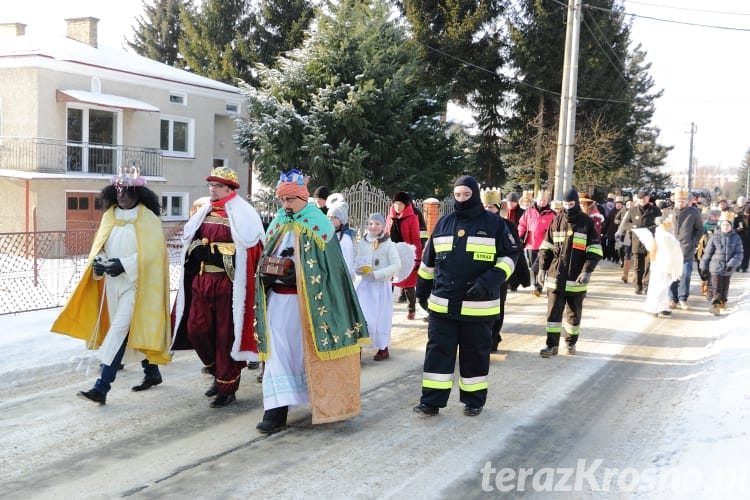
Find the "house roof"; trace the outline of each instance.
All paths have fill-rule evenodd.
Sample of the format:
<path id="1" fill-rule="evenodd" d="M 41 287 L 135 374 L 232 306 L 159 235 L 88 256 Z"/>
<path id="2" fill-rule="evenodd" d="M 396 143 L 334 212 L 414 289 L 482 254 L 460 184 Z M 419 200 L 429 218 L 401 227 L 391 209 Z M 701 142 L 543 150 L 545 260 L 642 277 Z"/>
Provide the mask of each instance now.
<path id="1" fill-rule="evenodd" d="M 21 36 L 0 37 L 0 68 L 5 67 L 29 66 L 41 64 L 43 60 L 52 60 L 70 64 L 72 68 L 80 64 L 82 72 L 84 67 L 106 69 L 126 75 L 147 77 L 165 82 L 183 84 L 210 90 L 239 94 L 240 88 L 220 82 L 120 49 L 100 44 L 98 48 L 61 35 L 25 35 Z"/>
<path id="2" fill-rule="evenodd" d="M 59 102 L 78 102 L 92 104 L 110 108 L 114 108 L 133 111 L 141 111 L 160 112 L 159 108 L 145 102 L 121 96 L 72 89 L 70 90 L 57 90 L 55 99 Z"/>

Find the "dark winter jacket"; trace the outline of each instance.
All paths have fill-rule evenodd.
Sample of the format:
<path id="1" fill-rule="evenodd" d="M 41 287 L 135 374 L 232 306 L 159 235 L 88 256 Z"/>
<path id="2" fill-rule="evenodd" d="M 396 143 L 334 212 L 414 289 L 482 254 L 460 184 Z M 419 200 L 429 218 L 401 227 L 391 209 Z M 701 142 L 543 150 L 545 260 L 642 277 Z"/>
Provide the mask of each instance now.
<path id="1" fill-rule="evenodd" d="M 577 284 L 576 280 L 582 272 L 592 273 L 603 254 L 601 243 L 592 219 L 587 215 L 581 212 L 579 206 L 575 205 L 576 210 L 567 214 L 563 212 L 557 215 L 550 225 L 539 252 L 539 265 L 540 269 L 548 272 L 545 286 L 558 292 L 575 293 L 586 293 L 587 284 Z"/>
<path id="2" fill-rule="evenodd" d="M 700 270 L 704 272 L 708 270 L 712 275 L 716 274 L 724 276 L 729 276 L 733 272 L 737 270 L 741 263 L 743 258 L 743 245 L 740 237 L 734 230 L 727 233 L 717 230 L 708 242 L 700 261 Z M 731 267 L 731 271 L 726 270 Z"/>
<path id="3" fill-rule="evenodd" d="M 650 203 L 645 206 L 641 205 L 632 206 L 622 221 L 626 224 L 630 224 L 631 244 L 633 254 L 646 254 L 648 251 L 644 244 L 638 238 L 636 234 L 632 229 L 641 228 L 648 228 L 653 235 L 656 227 L 655 219 L 661 215 L 661 209 Z"/>
<path id="4" fill-rule="evenodd" d="M 506 222 L 483 208 L 480 201 L 478 210 L 469 213 L 451 212 L 440 218 L 426 244 L 418 274 L 416 294 L 419 299 L 428 299 L 430 314 L 445 315 L 454 319 L 470 320 L 485 320 L 496 317 L 500 312 L 500 298 L 501 286 L 513 273 L 521 250 L 519 243 L 512 235 Z M 466 294 L 473 289 L 475 293 Z"/>
<path id="5" fill-rule="evenodd" d="M 700 211 L 696 208 L 689 205 L 681 209 L 675 211 L 673 215 L 673 227 L 674 235 L 680 244 L 684 260 L 692 259 L 697 247 L 697 245 L 704 232 L 703 227 L 703 223 Z"/>

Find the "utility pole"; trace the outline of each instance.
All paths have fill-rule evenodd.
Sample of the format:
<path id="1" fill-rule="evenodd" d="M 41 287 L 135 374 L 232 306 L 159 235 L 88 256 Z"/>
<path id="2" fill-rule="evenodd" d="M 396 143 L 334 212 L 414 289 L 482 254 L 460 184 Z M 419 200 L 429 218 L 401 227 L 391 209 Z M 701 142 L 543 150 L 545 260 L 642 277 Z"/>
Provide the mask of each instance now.
<path id="1" fill-rule="evenodd" d="M 697 134 L 697 126 L 691 121 L 690 136 L 689 157 L 689 161 L 687 181 L 687 187 L 690 192 L 693 187 L 693 139 L 696 132 Z"/>
<path id="2" fill-rule="evenodd" d="M 580 18 L 581 0 L 568 0 L 568 7 L 564 60 L 561 94 L 556 165 L 556 173 L 554 189 L 554 199 L 560 200 L 564 192 L 572 186 L 575 139 L 575 122 L 577 91 L 577 85 L 579 50 Z"/>

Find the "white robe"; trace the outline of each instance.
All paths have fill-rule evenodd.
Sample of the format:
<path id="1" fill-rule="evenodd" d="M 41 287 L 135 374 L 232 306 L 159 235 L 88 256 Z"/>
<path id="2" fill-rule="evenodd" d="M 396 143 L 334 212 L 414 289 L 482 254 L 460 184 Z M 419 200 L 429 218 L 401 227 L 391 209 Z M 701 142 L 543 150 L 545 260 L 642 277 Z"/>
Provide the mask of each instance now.
<path id="1" fill-rule="evenodd" d="M 656 246 L 655 253 L 653 249 L 653 243 L 649 247 L 649 254 L 654 255 L 654 259 L 650 264 L 650 276 L 648 288 L 643 308 L 646 312 L 654 314 L 670 310 L 669 303 L 669 288 L 672 283 L 680 278 L 682 272 L 683 258 L 679 241 L 672 234 L 661 226 L 657 226 L 653 240 Z"/>
<path id="2" fill-rule="evenodd" d="M 272 291 L 268 291 L 267 306 L 269 356 L 265 363 L 263 378 L 263 405 L 266 410 L 284 406 L 305 404 L 309 402 L 306 376 L 304 366 L 304 350 L 302 342 L 302 327 L 297 294 L 279 294 Z M 294 231 L 288 231 L 274 253 L 278 257 L 283 249 L 294 246 L 295 235 Z"/>
<path id="3" fill-rule="evenodd" d="M 99 255 L 103 260 L 115 258 L 119 259 L 125 271 L 117 276 L 105 275 L 105 292 L 110 323 L 110 327 L 98 351 L 100 360 L 103 364 L 110 365 L 128 335 L 135 305 L 138 274 L 137 238 L 134 224 L 126 224 L 121 226 L 114 226 L 108 237 L 103 250 Z M 115 219 L 122 220 L 133 220 L 137 218 L 139 208 L 137 204 L 134 208 L 124 210 L 116 207 L 114 213 Z M 126 352 L 122 362 L 127 362 L 138 358 L 137 351 L 126 347 Z M 95 275 L 95 279 L 103 279 Z"/>
<path id="4" fill-rule="evenodd" d="M 382 242 L 375 248 L 371 237 L 367 235 L 358 242 L 356 247 L 355 266 L 357 274 L 363 274 L 361 270 L 363 266 L 372 268 L 373 281 L 363 277 L 356 287 L 357 294 L 373 346 L 380 350 L 384 349 L 389 346 L 391 335 L 393 308 L 393 302 L 392 279 L 400 269 L 401 260 L 395 244 L 389 239 Z"/>

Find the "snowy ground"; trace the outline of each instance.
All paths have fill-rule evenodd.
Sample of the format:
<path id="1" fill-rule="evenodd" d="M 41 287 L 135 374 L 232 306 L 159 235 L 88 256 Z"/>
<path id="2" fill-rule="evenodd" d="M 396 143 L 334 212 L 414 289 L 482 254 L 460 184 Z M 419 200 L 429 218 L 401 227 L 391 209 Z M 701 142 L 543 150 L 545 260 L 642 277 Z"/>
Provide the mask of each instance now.
<path id="1" fill-rule="evenodd" d="M 456 393 L 438 417 L 421 419 L 410 410 L 418 400 L 425 333 L 424 322 L 406 321 L 403 305 L 396 306 L 390 361 L 372 362 L 373 349 L 364 351 L 362 377 L 362 415 L 347 422 L 312 427 L 308 408 L 292 408 L 289 430 L 271 437 L 259 436 L 253 427 L 263 415 L 261 392 L 252 372 L 245 372 L 236 404 L 221 410 L 210 409 L 202 393 L 209 382 L 193 353 L 178 353 L 174 362 L 163 369 L 165 384 L 141 394 L 129 391 L 143 377 L 138 366 L 129 364 L 114 385 L 105 408 L 75 398 L 75 391 L 89 388 L 98 374 L 98 361 L 84 350 L 83 342 L 48 332 L 58 310 L 0 316 L 0 489 L 7 498 L 109 498 L 127 496 L 142 498 L 244 498 L 262 495 L 272 498 L 478 498 L 497 495 L 509 484 L 512 496 L 549 497 L 552 490 L 571 498 L 750 498 L 749 426 L 750 415 L 750 274 L 735 274 L 730 291 L 730 311 L 718 319 L 708 313 L 708 303 L 701 297 L 691 296 L 689 312 L 676 310 L 671 319 L 654 319 L 639 310 L 643 299 L 618 280 L 619 269 L 605 262 L 596 273 L 585 307 L 579 354 L 544 360 L 537 355 L 543 339 L 545 301 L 521 290 L 509 296 L 502 352 L 492 356 L 489 397 L 483 414 L 473 419 L 462 416 Z M 539 474 L 545 469 L 595 465 L 603 460 L 595 476 L 574 475 L 573 490 L 556 489 Z M 520 486 L 503 478 L 530 468 L 537 473 Z M 606 490 L 602 474 L 614 473 Z M 351 471 L 346 480 L 330 471 Z"/>

